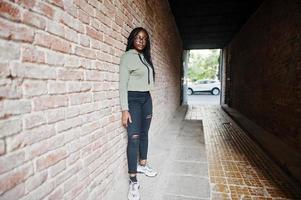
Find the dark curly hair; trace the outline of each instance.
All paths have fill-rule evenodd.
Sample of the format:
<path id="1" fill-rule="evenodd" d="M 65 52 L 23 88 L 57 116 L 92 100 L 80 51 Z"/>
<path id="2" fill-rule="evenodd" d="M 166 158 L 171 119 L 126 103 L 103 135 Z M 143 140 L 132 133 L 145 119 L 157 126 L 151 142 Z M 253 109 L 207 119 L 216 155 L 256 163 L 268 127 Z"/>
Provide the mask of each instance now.
<path id="1" fill-rule="evenodd" d="M 153 77 L 155 81 L 155 72 L 151 57 L 150 48 L 151 45 L 150 44 L 149 35 L 147 31 L 143 28 L 141 27 L 137 27 L 132 30 L 127 40 L 126 52 L 127 51 L 131 49 L 134 49 L 134 40 L 137 35 L 140 31 L 144 31 L 146 33 L 147 37 L 146 47 L 144 49 L 142 53 L 143 53 L 144 57 L 148 63 L 151 67 L 153 71 Z"/>

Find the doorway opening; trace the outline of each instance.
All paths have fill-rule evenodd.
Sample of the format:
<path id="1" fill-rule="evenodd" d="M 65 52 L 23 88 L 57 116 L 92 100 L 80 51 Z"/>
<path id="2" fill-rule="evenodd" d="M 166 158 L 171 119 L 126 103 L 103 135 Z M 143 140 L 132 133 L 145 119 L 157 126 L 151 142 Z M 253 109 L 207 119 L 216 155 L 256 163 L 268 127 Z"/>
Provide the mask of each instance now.
<path id="1" fill-rule="evenodd" d="M 222 54 L 220 49 L 204 49 L 200 50 L 190 50 L 184 52 L 184 58 L 186 58 L 186 61 L 184 61 L 184 70 L 183 97 L 183 104 L 190 105 L 220 105 L 221 99 L 222 90 L 221 81 L 221 67 L 222 63 L 221 60 Z"/>

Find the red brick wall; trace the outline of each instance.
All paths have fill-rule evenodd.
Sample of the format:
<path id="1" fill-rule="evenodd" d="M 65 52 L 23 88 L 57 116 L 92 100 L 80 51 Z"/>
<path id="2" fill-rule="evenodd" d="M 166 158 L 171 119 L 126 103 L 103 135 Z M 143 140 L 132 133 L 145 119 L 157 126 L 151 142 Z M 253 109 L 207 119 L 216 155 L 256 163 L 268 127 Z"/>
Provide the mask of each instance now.
<path id="1" fill-rule="evenodd" d="M 265 129 L 275 135 L 297 151 L 301 152 L 301 67 L 301 2 L 298 0 L 266 0 L 259 9 L 250 19 L 236 36 L 228 47 L 229 51 L 229 57 L 228 64 L 231 69 L 231 80 L 230 97 L 231 106 L 239 111 Z"/>
<path id="2" fill-rule="evenodd" d="M 102 199 L 118 175 L 126 166 L 125 148 L 127 143 L 125 129 L 121 126 L 118 87 L 119 59 L 125 48 L 127 36 L 134 26 L 142 26 L 149 30 L 152 42 L 152 55 L 157 74 L 156 86 L 152 94 L 154 102 L 154 116 L 150 134 L 158 132 L 160 127 L 166 123 L 179 105 L 181 54 L 181 44 L 167 0 L 162 1 L 148 0 L 143 1 L 123 0 L 119 1 L 99 0 L 50 0 L 46 1 L 30 0 L 0 0 L 0 7 L 0 162 L 0 199 L 76 199 Z"/>

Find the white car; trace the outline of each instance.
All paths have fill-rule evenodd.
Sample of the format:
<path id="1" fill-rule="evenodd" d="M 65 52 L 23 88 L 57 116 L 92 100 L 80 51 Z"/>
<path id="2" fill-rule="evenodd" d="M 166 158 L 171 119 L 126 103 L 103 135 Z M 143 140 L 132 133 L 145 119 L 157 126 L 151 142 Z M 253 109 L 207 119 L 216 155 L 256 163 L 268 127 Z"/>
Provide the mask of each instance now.
<path id="1" fill-rule="evenodd" d="M 199 80 L 193 83 L 188 83 L 188 89 L 187 93 L 188 95 L 192 95 L 195 92 L 211 92 L 212 95 L 216 95 L 220 94 L 220 81 L 216 80 Z"/>

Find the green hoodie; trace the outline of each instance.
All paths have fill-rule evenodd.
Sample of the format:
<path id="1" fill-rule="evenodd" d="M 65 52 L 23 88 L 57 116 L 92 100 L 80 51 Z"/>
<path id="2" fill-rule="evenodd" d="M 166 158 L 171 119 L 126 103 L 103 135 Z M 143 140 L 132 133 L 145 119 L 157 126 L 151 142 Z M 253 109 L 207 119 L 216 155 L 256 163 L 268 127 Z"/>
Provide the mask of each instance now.
<path id="1" fill-rule="evenodd" d="M 153 71 L 151 67 L 144 58 L 143 54 L 139 53 L 134 49 L 130 49 L 123 54 L 120 61 L 119 87 L 120 102 L 122 111 L 128 110 L 128 91 L 150 91 L 153 87 L 154 83 L 153 76 Z"/>

